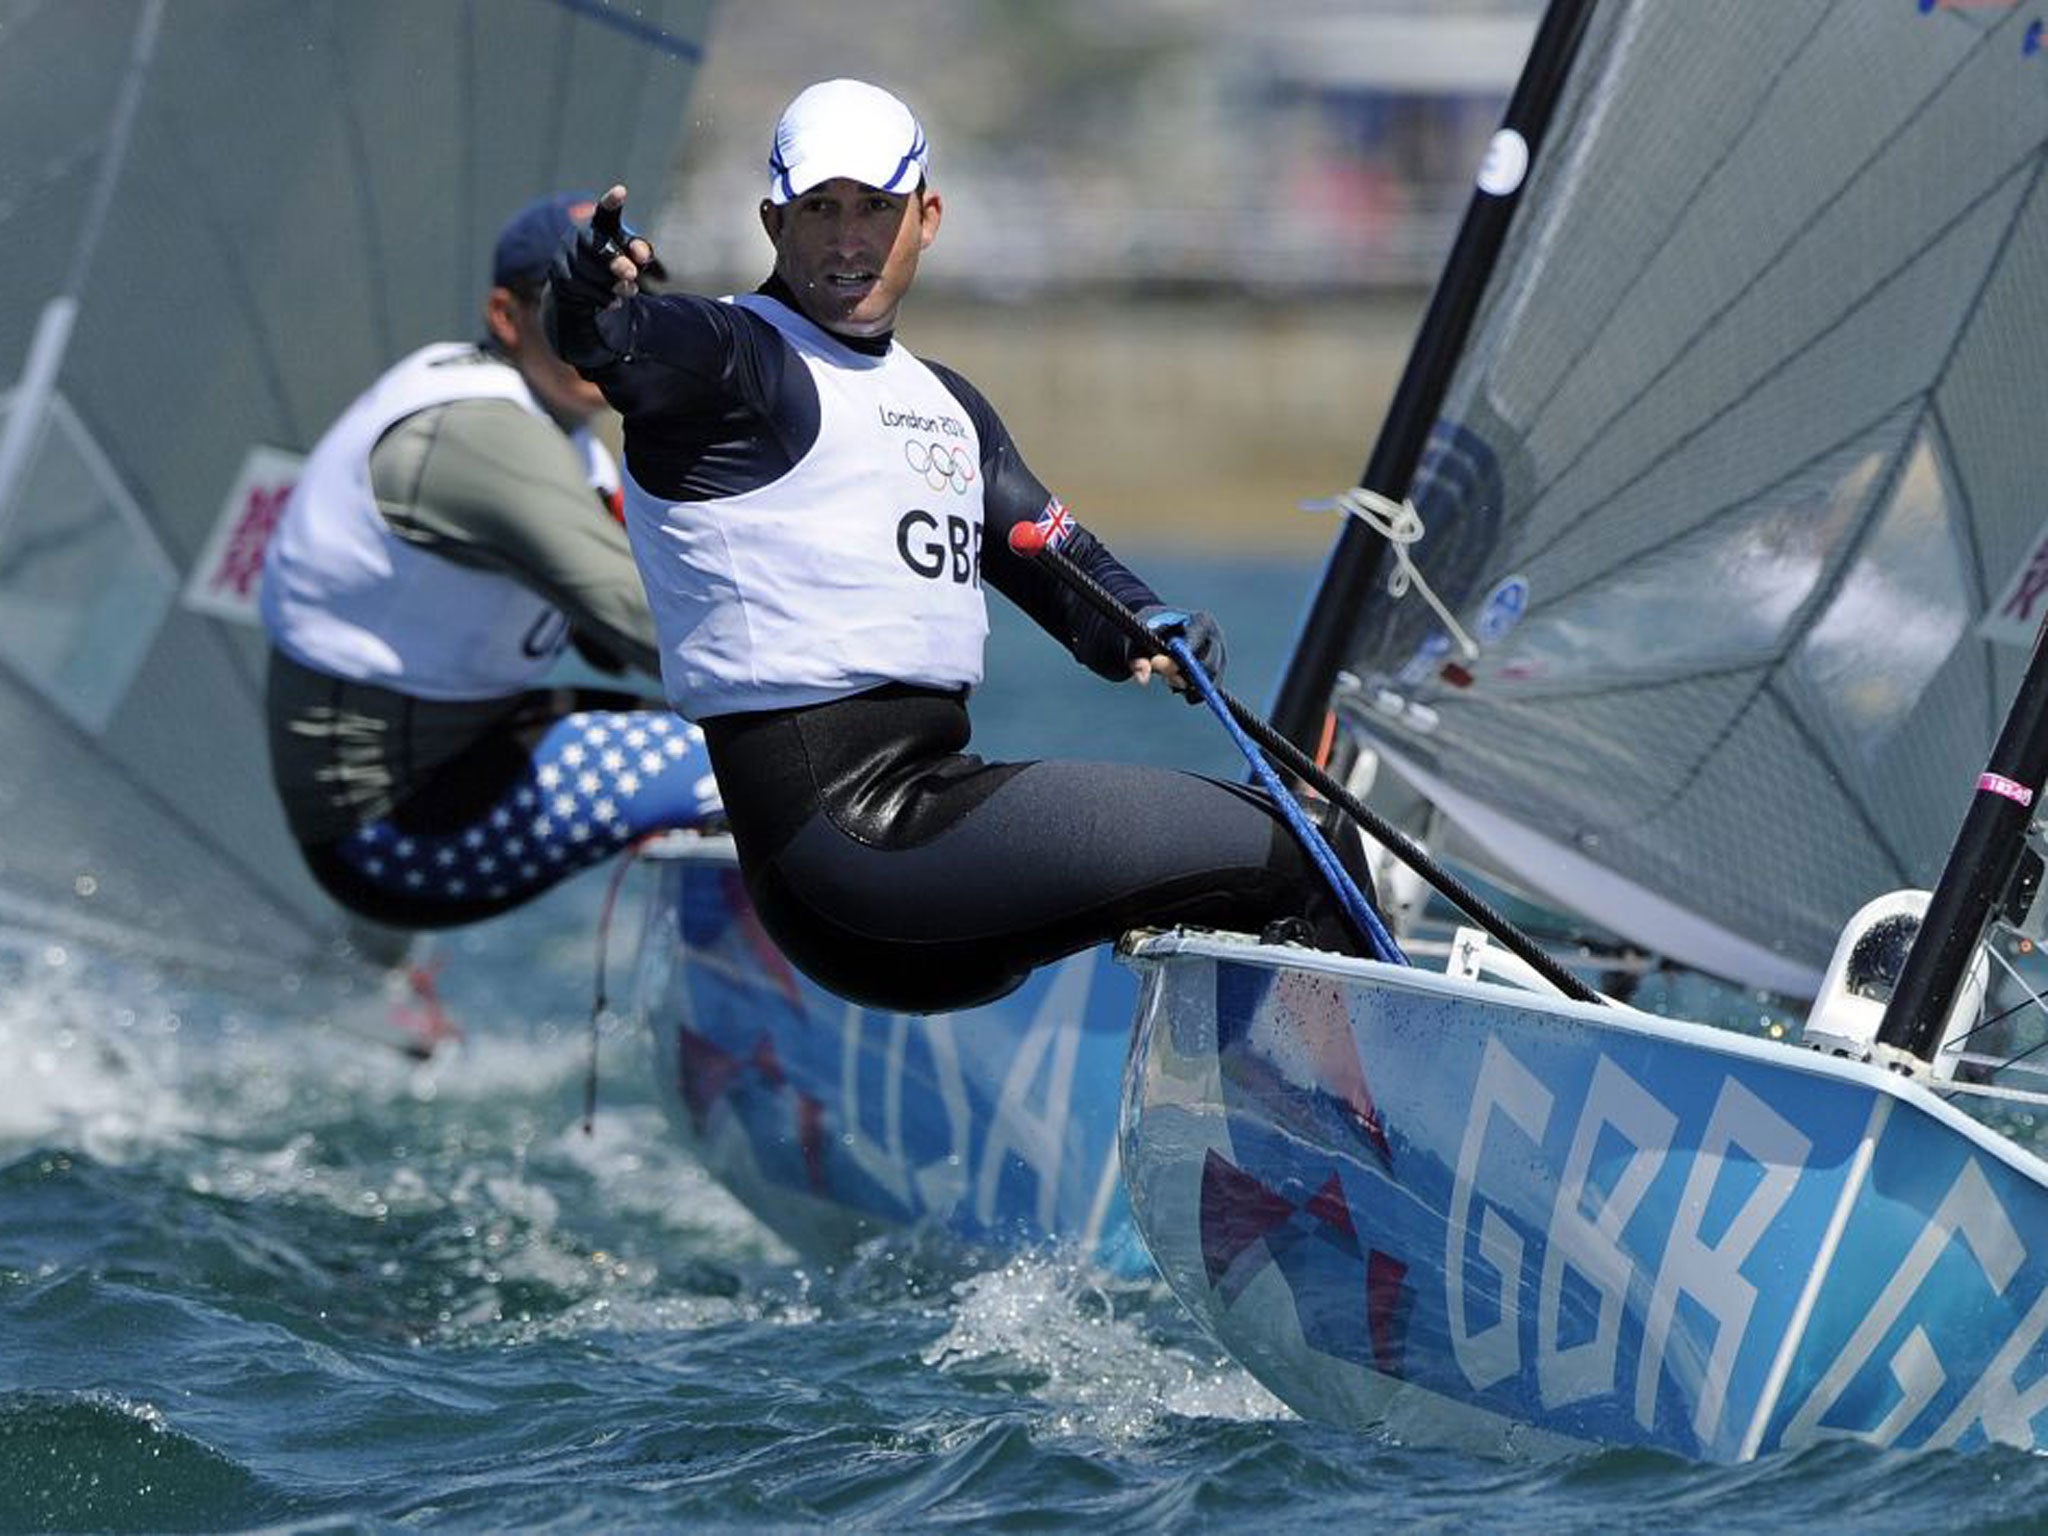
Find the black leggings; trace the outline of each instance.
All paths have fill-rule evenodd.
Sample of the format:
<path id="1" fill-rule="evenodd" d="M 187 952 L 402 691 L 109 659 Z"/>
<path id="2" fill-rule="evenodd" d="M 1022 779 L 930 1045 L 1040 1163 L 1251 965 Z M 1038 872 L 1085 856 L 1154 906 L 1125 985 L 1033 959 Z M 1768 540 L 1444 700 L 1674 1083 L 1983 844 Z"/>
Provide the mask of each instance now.
<path id="1" fill-rule="evenodd" d="M 991 764 L 961 752 L 970 734 L 964 700 L 958 695 L 892 685 L 821 706 L 714 718 L 703 726 L 750 893 L 768 929 L 793 962 L 824 987 L 859 1003 L 908 1011 L 939 1011 L 987 1002 L 1016 988 L 1034 968 L 1137 927 L 1186 924 L 1257 933 L 1275 918 L 1305 917 L 1325 946 L 1363 953 L 1316 869 L 1261 791 L 1174 770 L 1061 761 Z M 1372 885 L 1356 834 L 1338 839 L 1339 854 L 1368 895 Z"/>

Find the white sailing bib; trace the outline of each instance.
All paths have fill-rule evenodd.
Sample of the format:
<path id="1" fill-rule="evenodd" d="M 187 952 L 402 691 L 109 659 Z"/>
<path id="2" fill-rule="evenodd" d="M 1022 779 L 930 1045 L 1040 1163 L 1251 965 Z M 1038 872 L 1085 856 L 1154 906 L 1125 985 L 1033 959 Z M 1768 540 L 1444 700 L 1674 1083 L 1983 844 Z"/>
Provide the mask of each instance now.
<path id="1" fill-rule="evenodd" d="M 568 639 L 568 621 L 553 605 L 509 576 L 459 565 L 397 537 L 377 511 L 368 462 L 375 444 L 393 424 L 423 409 L 461 399 L 503 398 L 548 419 L 515 369 L 463 343 L 442 343 L 423 348 L 395 364 L 356 401 L 313 447 L 268 550 L 261 592 L 263 620 L 280 651 L 317 670 L 435 700 L 470 700 L 503 696 L 531 686 L 547 672 Z M 572 436 L 593 487 L 608 492 L 619 483 L 610 454 L 590 433 L 581 430 Z"/>
<path id="2" fill-rule="evenodd" d="M 932 370 L 899 346 L 878 357 L 856 351 L 775 301 L 753 294 L 732 301 L 770 321 L 793 346 L 816 383 L 821 407 L 817 442 L 788 473 L 772 484 L 727 498 L 671 503 L 626 480 L 627 524 L 657 624 L 668 701 L 688 718 L 824 702 L 892 681 L 952 689 L 979 683 L 988 625 L 980 577 L 983 501 L 979 436 L 960 404 Z"/>

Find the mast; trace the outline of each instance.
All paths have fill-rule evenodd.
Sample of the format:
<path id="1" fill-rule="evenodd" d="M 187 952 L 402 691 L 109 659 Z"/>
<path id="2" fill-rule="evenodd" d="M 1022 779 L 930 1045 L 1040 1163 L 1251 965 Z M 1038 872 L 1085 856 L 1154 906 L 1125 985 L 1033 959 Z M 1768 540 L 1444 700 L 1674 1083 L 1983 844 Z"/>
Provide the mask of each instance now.
<path id="1" fill-rule="evenodd" d="M 1553 0 L 1543 17 L 1423 321 L 1360 483 L 1363 487 L 1398 500 L 1406 495 L 1497 260 L 1526 178 L 1565 83 L 1596 0 Z M 1333 686 L 1354 628 L 1351 609 L 1376 578 L 1386 549 L 1384 538 L 1361 522 L 1348 518 L 1330 557 L 1281 682 L 1271 717 L 1278 730 L 1307 752 L 1314 753 Z"/>
<path id="2" fill-rule="evenodd" d="M 2037 636 L 2029 664 L 1986 766 L 1884 1014 L 1878 1042 L 1931 1061 L 1992 909 L 2010 888 L 2048 771 L 2048 628 Z"/>

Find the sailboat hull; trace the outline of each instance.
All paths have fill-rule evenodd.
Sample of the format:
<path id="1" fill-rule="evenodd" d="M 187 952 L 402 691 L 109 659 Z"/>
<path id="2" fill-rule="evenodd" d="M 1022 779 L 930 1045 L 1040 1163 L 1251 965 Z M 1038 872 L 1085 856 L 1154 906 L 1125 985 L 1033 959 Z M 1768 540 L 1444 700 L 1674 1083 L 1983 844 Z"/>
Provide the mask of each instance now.
<path id="1" fill-rule="evenodd" d="M 1168 1281 L 1229 1352 L 1309 1418 L 1505 1448 L 1633 1444 L 1711 1461 L 1736 1461 L 1832 1435 L 1898 1446 L 2042 1445 L 2048 1405 L 2048 1166 L 1900 1076 L 1759 1038 L 1404 969 L 1216 938 L 1168 935 L 1133 946 L 1143 985 L 1121 1136 L 1136 1221 Z"/>
<path id="2" fill-rule="evenodd" d="M 857 1006 L 822 990 L 796 971 L 769 940 L 747 898 L 728 839 L 684 837 L 664 849 L 642 939 L 636 1003 L 650 1030 L 656 1085 L 675 1131 L 714 1177 L 798 1251 L 830 1259 L 891 1229 L 934 1228 L 979 1248 L 1070 1250 L 1113 1274 L 1151 1273 L 1131 1220 L 1116 1161 L 1118 1095 L 1137 983 L 1100 948 L 1037 972 L 1021 990 L 992 1005 L 949 1014 L 909 1015 Z"/>

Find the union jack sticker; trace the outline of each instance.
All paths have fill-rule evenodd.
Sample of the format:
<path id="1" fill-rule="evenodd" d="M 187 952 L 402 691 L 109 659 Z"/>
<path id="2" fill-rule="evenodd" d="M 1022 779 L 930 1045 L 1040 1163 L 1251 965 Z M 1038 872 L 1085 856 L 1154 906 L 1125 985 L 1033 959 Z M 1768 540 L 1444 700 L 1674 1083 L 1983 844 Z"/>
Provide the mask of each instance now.
<path id="1" fill-rule="evenodd" d="M 1075 525 L 1069 510 L 1060 499 L 1053 495 L 1048 501 L 1044 509 L 1036 520 L 1036 528 L 1043 535 L 1045 547 L 1058 548 L 1071 534 Z"/>

